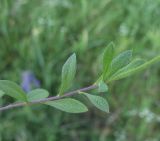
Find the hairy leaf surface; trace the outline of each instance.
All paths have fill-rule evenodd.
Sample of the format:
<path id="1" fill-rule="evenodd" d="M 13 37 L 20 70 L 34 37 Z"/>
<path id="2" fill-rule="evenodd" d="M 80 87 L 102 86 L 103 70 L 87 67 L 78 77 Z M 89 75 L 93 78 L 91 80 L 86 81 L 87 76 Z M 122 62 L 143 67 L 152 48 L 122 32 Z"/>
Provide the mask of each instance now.
<path id="1" fill-rule="evenodd" d="M 49 105 L 63 111 L 70 113 L 82 113 L 88 111 L 87 107 L 82 103 L 80 101 L 70 98 L 66 98 L 57 100 L 53 101 L 47 102 L 45 104 Z"/>

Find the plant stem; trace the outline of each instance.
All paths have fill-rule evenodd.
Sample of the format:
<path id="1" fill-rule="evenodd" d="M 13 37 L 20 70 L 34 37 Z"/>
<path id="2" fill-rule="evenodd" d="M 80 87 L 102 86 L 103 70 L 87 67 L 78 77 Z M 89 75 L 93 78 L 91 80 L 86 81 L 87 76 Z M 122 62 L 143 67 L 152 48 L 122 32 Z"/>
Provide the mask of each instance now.
<path id="1" fill-rule="evenodd" d="M 95 89 L 99 86 L 95 85 L 91 85 L 87 87 L 86 87 L 76 90 L 63 94 L 65 95 L 60 96 L 56 96 L 45 98 L 46 99 L 35 100 L 31 102 L 23 102 L 10 104 L 6 106 L 0 107 L 0 111 L 4 111 L 10 109 L 18 107 L 27 106 L 37 104 L 44 103 L 50 101 L 52 101 L 64 98 L 73 96 L 77 94 L 79 94 L 79 92 L 83 92 Z"/>

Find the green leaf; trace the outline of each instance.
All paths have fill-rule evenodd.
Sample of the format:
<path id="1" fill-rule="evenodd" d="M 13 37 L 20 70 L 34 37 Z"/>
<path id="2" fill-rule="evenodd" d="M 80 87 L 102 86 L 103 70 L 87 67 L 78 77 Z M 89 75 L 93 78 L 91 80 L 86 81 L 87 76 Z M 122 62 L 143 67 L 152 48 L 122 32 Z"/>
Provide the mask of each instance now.
<path id="1" fill-rule="evenodd" d="M 10 96 L 18 100 L 22 101 L 26 101 L 27 99 L 25 92 L 22 90 L 20 86 L 19 86 L 15 83 L 11 81 L 7 80 L 0 80 L 0 90 L 4 91 L 5 94 Z"/>
<path id="2" fill-rule="evenodd" d="M 109 106 L 107 101 L 102 97 L 93 95 L 86 93 L 84 93 L 88 98 L 94 106 L 103 111 L 109 113 Z"/>
<path id="3" fill-rule="evenodd" d="M 110 68 L 109 72 L 110 70 L 109 75 L 112 75 L 120 69 L 128 64 L 129 64 L 130 60 L 131 62 L 132 54 L 132 50 L 128 50 L 128 51 L 123 52 L 118 55 L 118 56 L 113 59 L 111 64 Z"/>
<path id="4" fill-rule="evenodd" d="M 103 74 L 103 79 L 105 79 L 109 69 L 109 67 L 113 58 L 114 52 L 114 44 L 112 43 L 110 43 L 106 48 L 103 55 L 103 72 L 102 76 Z"/>
<path id="5" fill-rule="evenodd" d="M 107 92 L 108 90 L 108 86 L 102 81 L 100 81 L 98 85 L 98 92 Z"/>
<path id="6" fill-rule="evenodd" d="M 160 56 L 158 56 L 145 63 L 141 64 L 141 62 L 136 61 L 129 65 L 130 66 L 125 66 L 127 67 L 122 69 L 124 70 L 120 70 L 118 74 L 118 72 L 114 75 L 107 81 L 110 81 L 117 80 L 128 76 L 140 71 L 146 68 L 155 63 L 160 61 Z"/>
<path id="7" fill-rule="evenodd" d="M 49 96 L 49 92 L 47 90 L 39 88 L 40 89 L 36 89 L 31 91 L 27 94 L 27 100 L 30 102 L 36 100 L 38 100 L 46 98 Z"/>
<path id="8" fill-rule="evenodd" d="M 144 60 L 140 59 L 136 59 L 134 60 L 126 66 L 119 70 L 109 78 L 110 79 L 108 80 L 113 79 L 119 75 L 120 75 L 125 72 L 130 71 L 128 70 L 134 69 L 139 66 L 143 64 L 144 62 Z M 123 78 L 123 76 L 120 77 Z M 129 75 L 129 74 L 128 73 L 128 75 Z M 119 79 L 120 79 L 120 78 L 119 77 Z"/>
<path id="9" fill-rule="evenodd" d="M 0 99 L 5 93 L 5 92 L 1 90 L 0 91 Z"/>
<path id="10" fill-rule="evenodd" d="M 82 113 L 88 111 L 87 107 L 82 103 L 80 101 L 70 98 L 63 98 L 65 99 L 61 99 L 53 101 L 46 102 L 45 104 L 52 106 L 60 110 L 70 113 Z"/>
<path id="11" fill-rule="evenodd" d="M 62 71 L 61 84 L 60 88 L 59 95 L 61 95 L 67 90 L 70 88 L 73 82 L 75 76 L 76 70 L 76 55 L 74 52 L 74 54 L 70 56 L 63 66 Z"/>

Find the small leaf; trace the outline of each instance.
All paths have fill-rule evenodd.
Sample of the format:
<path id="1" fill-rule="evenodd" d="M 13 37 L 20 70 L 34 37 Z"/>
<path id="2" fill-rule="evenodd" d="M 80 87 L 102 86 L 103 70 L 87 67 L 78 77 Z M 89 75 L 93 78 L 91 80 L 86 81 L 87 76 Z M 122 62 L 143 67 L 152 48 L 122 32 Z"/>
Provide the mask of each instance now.
<path id="1" fill-rule="evenodd" d="M 108 86 L 102 81 L 100 81 L 98 85 L 98 92 L 107 92 L 108 90 Z"/>
<path id="2" fill-rule="evenodd" d="M 113 58 L 114 52 L 114 47 L 113 49 L 114 45 L 113 43 L 110 43 L 106 48 L 103 55 L 103 79 L 105 79 L 109 69 L 109 67 Z"/>
<path id="3" fill-rule="evenodd" d="M 123 52 L 118 55 L 118 56 L 113 59 L 111 64 L 110 68 L 109 72 L 110 70 L 109 74 L 110 73 L 109 75 L 112 75 L 120 69 L 128 64 L 129 64 L 130 60 L 131 62 L 132 55 L 132 51 L 130 50 Z"/>
<path id="4" fill-rule="evenodd" d="M 136 67 L 131 67 L 131 64 L 130 66 L 131 68 L 127 70 L 128 69 L 123 68 L 127 71 L 120 71 L 120 73 L 117 72 L 117 74 L 111 77 L 108 81 L 108 82 L 111 81 L 120 79 L 128 76 L 140 71 L 146 68 L 155 63 L 160 61 L 160 56 L 158 56 L 154 58 L 147 62 L 142 64 L 143 65 L 139 65 Z"/>
<path id="5" fill-rule="evenodd" d="M 144 63 L 144 60 L 140 59 L 136 59 L 134 60 L 126 66 L 119 70 L 109 78 L 109 80 L 114 79 L 118 76 L 125 72 L 130 71 L 128 70 L 134 69 Z M 124 77 L 122 76 L 121 76 L 122 79 Z M 120 76 L 119 78 L 120 80 Z M 128 73 L 128 75 L 129 75 L 129 74 Z"/>
<path id="6" fill-rule="evenodd" d="M 28 100 L 27 99 L 25 92 L 20 88 L 22 87 L 19 86 L 15 83 L 11 81 L 7 80 L 0 80 L 0 88 L 3 92 L 4 91 L 5 94 L 10 96 L 18 100 L 24 101 Z"/>
<path id="7" fill-rule="evenodd" d="M 109 106 L 107 101 L 102 97 L 93 95 L 86 93 L 84 93 L 88 98 L 94 106 L 103 111 L 109 113 Z"/>
<path id="8" fill-rule="evenodd" d="M 88 111 L 87 107 L 82 103 L 80 101 L 70 98 L 63 98 L 65 99 L 61 99 L 53 101 L 46 102 L 45 104 L 52 106 L 60 110 L 70 113 L 82 113 Z"/>
<path id="9" fill-rule="evenodd" d="M 33 90 L 28 93 L 27 96 L 27 100 L 30 102 L 36 100 L 38 100 L 46 98 L 49 96 L 49 92 L 47 90 L 38 88 L 38 89 Z"/>
<path id="10" fill-rule="evenodd" d="M 0 99 L 5 93 L 5 92 L 1 90 L 0 91 Z"/>
<path id="11" fill-rule="evenodd" d="M 59 95 L 62 95 L 65 91 L 69 89 L 73 82 L 75 76 L 76 70 L 76 55 L 74 52 L 74 54 L 70 56 L 63 66 L 62 70 L 62 74 L 61 83 Z"/>

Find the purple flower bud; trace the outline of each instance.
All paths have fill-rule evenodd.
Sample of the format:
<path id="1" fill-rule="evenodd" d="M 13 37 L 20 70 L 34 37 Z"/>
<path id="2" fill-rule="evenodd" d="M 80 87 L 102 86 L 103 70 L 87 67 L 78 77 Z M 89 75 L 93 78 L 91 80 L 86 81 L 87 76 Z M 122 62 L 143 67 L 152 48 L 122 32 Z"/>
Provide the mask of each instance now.
<path id="1" fill-rule="evenodd" d="M 22 81 L 21 86 L 25 92 L 28 92 L 34 88 L 36 88 L 40 87 L 40 81 L 38 80 L 37 79 L 33 73 L 34 72 L 28 71 L 26 71 L 22 73 Z"/>

